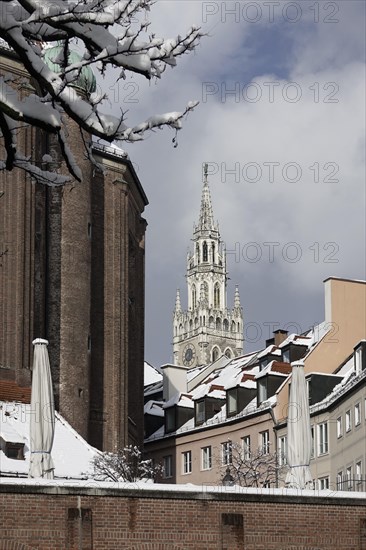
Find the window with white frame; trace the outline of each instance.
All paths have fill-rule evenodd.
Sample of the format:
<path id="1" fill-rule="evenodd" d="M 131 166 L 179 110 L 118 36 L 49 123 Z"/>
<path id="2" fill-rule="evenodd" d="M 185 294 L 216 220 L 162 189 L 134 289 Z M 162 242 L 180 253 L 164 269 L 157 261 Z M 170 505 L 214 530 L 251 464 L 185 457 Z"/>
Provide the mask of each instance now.
<path id="1" fill-rule="evenodd" d="M 325 477 L 319 478 L 318 483 L 319 490 L 324 490 L 329 489 L 329 477 L 327 476 Z"/>
<path id="2" fill-rule="evenodd" d="M 226 442 L 222 443 L 222 464 L 224 465 L 228 465 L 232 464 L 232 444 L 231 440 Z"/>
<path id="3" fill-rule="evenodd" d="M 328 426 L 327 422 L 325 422 L 318 425 L 318 454 L 320 455 L 328 453 Z"/>
<path id="4" fill-rule="evenodd" d="M 338 417 L 336 422 L 337 434 L 337 438 L 339 438 L 343 436 L 343 420 L 341 415 L 340 417 Z"/>
<path id="5" fill-rule="evenodd" d="M 242 439 L 243 455 L 243 459 L 246 460 L 250 460 L 251 452 L 251 443 L 250 436 L 244 436 Z"/>
<path id="6" fill-rule="evenodd" d="M 351 421 L 351 412 L 349 409 L 345 414 L 345 424 L 346 432 L 352 431 L 351 430 L 352 426 Z"/>
<path id="7" fill-rule="evenodd" d="M 279 466 L 283 466 L 287 464 L 287 436 L 283 436 L 278 438 L 278 462 Z"/>
<path id="8" fill-rule="evenodd" d="M 360 403 L 357 403 L 354 408 L 354 418 L 355 426 L 357 426 L 360 424 L 361 420 L 361 416 Z"/>
<path id="9" fill-rule="evenodd" d="M 212 468 L 212 450 L 211 446 L 206 446 L 201 449 L 202 465 L 202 470 L 208 470 Z"/>
<path id="10" fill-rule="evenodd" d="M 269 454 L 269 430 L 267 430 L 265 431 L 260 433 L 260 444 L 261 450 L 263 454 Z"/>
<path id="11" fill-rule="evenodd" d="M 343 478 L 343 471 L 339 472 L 338 471 L 336 479 L 337 481 L 337 490 L 342 490 Z"/>
<path id="12" fill-rule="evenodd" d="M 360 482 L 362 479 L 362 462 L 360 461 L 356 463 L 355 468 L 355 474 L 356 480 Z"/>
<path id="13" fill-rule="evenodd" d="M 311 426 L 311 458 L 314 458 L 315 454 L 315 431 L 314 426 Z"/>
<path id="14" fill-rule="evenodd" d="M 346 476 L 347 486 L 348 490 L 351 490 L 353 485 L 352 474 L 352 466 L 350 466 L 346 468 Z"/>
<path id="15" fill-rule="evenodd" d="M 188 474 L 192 472 L 192 453 L 191 451 L 187 451 L 182 453 L 183 465 L 183 474 Z"/>
<path id="16" fill-rule="evenodd" d="M 163 477 L 166 478 L 171 478 L 172 476 L 172 455 L 168 455 L 163 457 Z"/>

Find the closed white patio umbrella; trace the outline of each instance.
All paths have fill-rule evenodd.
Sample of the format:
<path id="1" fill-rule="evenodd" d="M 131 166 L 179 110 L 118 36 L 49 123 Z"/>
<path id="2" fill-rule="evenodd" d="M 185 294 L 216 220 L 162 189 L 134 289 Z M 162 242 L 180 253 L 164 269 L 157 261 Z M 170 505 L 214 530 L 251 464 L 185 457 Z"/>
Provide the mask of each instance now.
<path id="1" fill-rule="evenodd" d="M 47 347 L 49 341 L 41 339 L 33 340 L 34 350 L 31 401 L 30 438 L 30 460 L 29 477 L 34 478 L 39 477 L 53 479 L 54 465 L 51 455 L 53 442 L 55 426 L 55 417 L 54 402 L 49 359 Z"/>
<path id="2" fill-rule="evenodd" d="M 291 488 L 306 489 L 312 488 L 312 478 L 310 470 L 310 463 L 312 443 L 308 395 L 304 371 L 304 363 L 301 361 L 292 363 L 292 372 L 287 425 L 288 429 L 287 446 L 287 462 L 290 468 L 286 478 L 286 486 Z"/>

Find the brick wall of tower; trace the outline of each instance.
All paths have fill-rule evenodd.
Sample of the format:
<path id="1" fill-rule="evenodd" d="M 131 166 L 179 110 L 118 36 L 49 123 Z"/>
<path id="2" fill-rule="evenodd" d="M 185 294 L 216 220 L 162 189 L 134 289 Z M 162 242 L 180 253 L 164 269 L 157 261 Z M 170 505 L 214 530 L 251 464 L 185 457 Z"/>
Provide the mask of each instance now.
<path id="1" fill-rule="evenodd" d="M 90 237 L 91 203 L 90 191 L 92 170 L 90 162 L 84 157 L 82 140 L 78 126 L 70 121 L 68 125 L 68 139 L 83 175 L 83 181 L 67 185 L 62 189 L 60 205 L 61 209 L 61 233 L 60 293 L 59 316 L 59 367 L 60 371 L 59 386 L 59 410 L 85 439 L 88 435 L 90 370 L 90 334 L 91 270 L 91 241 Z M 52 297 L 52 288 L 49 295 Z"/>
<path id="2" fill-rule="evenodd" d="M 31 377 L 30 372 L 32 357 L 31 343 L 33 335 L 33 292 L 34 284 L 33 257 L 34 211 L 35 187 L 28 176 L 17 168 L 8 173 L 2 172 L 0 176 L 0 379 L 11 379 L 19 386 L 29 386 Z M 35 132 L 30 129 L 20 129 L 17 138 L 19 148 L 23 151 L 33 150 L 36 140 Z M 15 77 L 24 78 L 26 74 L 20 65 L 9 59 L 2 59 L 0 63 L 0 74 L 7 74 L 11 68 Z M 16 93 L 23 97 L 29 93 L 29 87 L 24 82 Z M 0 142 L 0 157 L 5 158 L 5 150 Z M 24 285 L 26 279 L 28 284 Z"/>
<path id="3" fill-rule="evenodd" d="M 61 188 L 47 187 L 34 183 L 19 170 L 0 174 L 0 253 L 7 251 L 0 258 L 0 379 L 13 380 L 21 389 L 31 384 L 32 339 L 43 336 L 49 340 L 49 351 L 56 407 L 79 433 L 100 448 L 112 450 L 131 442 L 142 443 L 143 428 L 144 294 L 144 236 L 146 224 L 140 215 L 148 201 L 127 159 L 101 155 L 99 160 L 109 167 L 104 175 L 94 173 L 91 163 L 85 158 L 82 139 L 77 125 L 69 120 L 67 127 L 69 144 L 83 175 L 83 182 L 70 183 Z M 46 151 L 51 152 L 54 159 L 54 168 L 63 169 L 55 139 L 41 132 L 28 129 L 18 137 L 24 142 L 24 152 L 36 151 L 38 161 Z M 5 70 L 24 76 L 24 70 L 12 59 L 4 58 Z"/>
<path id="4" fill-rule="evenodd" d="M 199 487 L 190 493 L 176 490 L 160 491 L 108 489 L 94 489 L 79 487 L 40 487 L 8 485 L 0 487 L 0 550 L 61 550 L 81 548 L 88 550 L 112 550 L 119 549 L 148 550 L 217 550 L 364 550 L 366 546 L 366 524 L 365 499 L 354 496 L 336 498 L 321 496 L 298 496 L 274 495 L 265 490 L 257 495 L 244 492 L 237 494 L 223 491 L 214 493 Z"/>
<path id="5" fill-rule="evenodd" d="M 90 442 L 100 448 L 111 450 L 123 447 L 130 442 L 142 444 L 143 432 L 143 375 L 144 353 L 144 238 L 146 223 L 141 216 L 145 203 L 127 164 L 118 163 L 109 158 L 103 158 L 108 169 L 106 173 L 95 175 L 92 191 L 92 263 L 95 267 L 92 273 L 91 332 L 92 351 L 91 356 L 91 405 L 89 435 Z"/>

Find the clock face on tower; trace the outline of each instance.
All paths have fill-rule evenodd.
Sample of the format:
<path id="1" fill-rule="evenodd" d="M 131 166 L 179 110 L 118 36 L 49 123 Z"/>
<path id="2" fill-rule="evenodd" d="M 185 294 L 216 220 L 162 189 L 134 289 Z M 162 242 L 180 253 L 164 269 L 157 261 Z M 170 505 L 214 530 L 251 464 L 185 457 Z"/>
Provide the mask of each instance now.
<path id="1" fill-rule="evenodd" d="M 183 362 L 185 366 L 190 366 L 194 363 L 196 352 L 195 353 L 195 348 L 193 344 L 188 344 L 184 347 L 183 352 Z"/>

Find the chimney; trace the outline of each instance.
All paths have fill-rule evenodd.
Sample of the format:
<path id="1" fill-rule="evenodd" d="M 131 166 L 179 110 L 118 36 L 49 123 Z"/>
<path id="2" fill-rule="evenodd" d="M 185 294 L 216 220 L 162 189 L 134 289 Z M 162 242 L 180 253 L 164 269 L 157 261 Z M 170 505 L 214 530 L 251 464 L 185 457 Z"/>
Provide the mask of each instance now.
<path id="1" fill-rule="evenodd" d="M 169 401 L 172 397 L 178 393 L 178 392 L 183 393 L 187 392 L 187 367 L 169 364 L 160 366 L 163 374 L 163 398 L 165 402 Z"/>
<path id="2" fill-rule="evenodd" d="M 274 338 L 274 344 L 275 346 L 279 346 L 287 337 L 288 335 L 288 331 L 282 329 L 278 329 L 274 331 L 273 330 Z"/>

